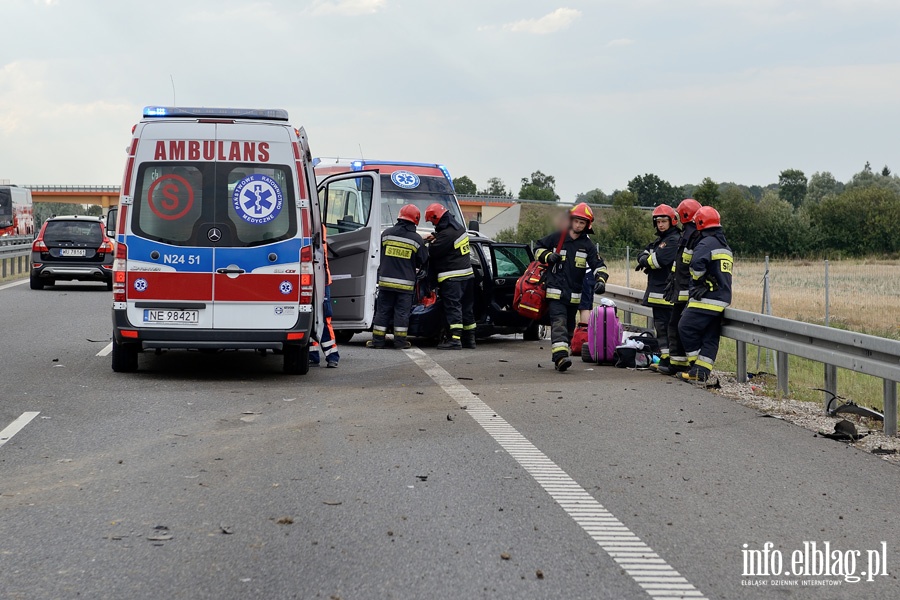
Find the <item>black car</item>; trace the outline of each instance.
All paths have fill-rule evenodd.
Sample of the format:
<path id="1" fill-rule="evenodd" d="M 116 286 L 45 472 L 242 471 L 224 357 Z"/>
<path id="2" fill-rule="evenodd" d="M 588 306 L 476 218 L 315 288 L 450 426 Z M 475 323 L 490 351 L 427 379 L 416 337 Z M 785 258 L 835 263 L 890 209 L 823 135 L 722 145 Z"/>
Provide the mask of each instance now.
<path id="1" fill-rule="evenodd" d="M 112 272 L 115 250 L 114 244 L 106 235 L 102 221 L 96 217 L 82 216 L 62 216 L 51 218 L 44 223 L 37 237 L 32 244 L 32 265 L 30 277 L 30 288 L 38 290 L 62 280 L 94 281 L 106 283 L 107 289 L 112 290 Z"/>
<path id="2" fill-rule="evenodd" d="M 539 336 L 539 323 L 521 316 L 512 309 L 515 284 L 534 257 L 531 248 L 525 244 L 500 243 L 484 237 L 473 235 L 470 231 L 470 252 L 475 278 L 475 298 L 476 336 L 481 338 L 496 334 L 523 333 L 525 340 L 536 340 Z M 436 339 L 440 337 L 446 325 L 440 298 L 432 305 L 417 304 L 413 307 L 409 327 L 409 335 L 414 337 Z"/>

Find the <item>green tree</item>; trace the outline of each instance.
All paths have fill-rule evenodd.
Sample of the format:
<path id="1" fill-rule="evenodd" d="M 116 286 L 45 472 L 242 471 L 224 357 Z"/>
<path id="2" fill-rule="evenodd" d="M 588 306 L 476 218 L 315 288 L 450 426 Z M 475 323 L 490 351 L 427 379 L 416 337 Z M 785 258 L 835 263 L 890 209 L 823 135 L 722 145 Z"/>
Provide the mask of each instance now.
<path id="1" fill-rule="evenodd" d="M 612 199 L 613 210 L 608 212 L 606 223 L 600 226 L 595 225 L 594 229 L 599 232 L 600 243 L 604 246 L 622 248 L 629 246 L 633 248 L 643 248 L 653 239 L 654 235 L 651 213 L 640 209 L 635 206 L 637 198 L 633 192 L 627 191 L 622 191 L 615 194 Z"/>
<path id="2" fill-rule="evenodd" d="M 806 203 L 813 205 L 820 203 L 826 196 L 839 194 L 843 189 L 843 184 L 839 181 L 830 172 L 826 171 L 824 172 L 817 172 L 810 176 L 807 188 Z"/>
<path id="3" fill-rule="evenodd" d="M 520 211 L 519 223 L 516 228 L 509 228 L 499 231 L 496 237 L 497 241 L 505 242 L 528 243 L 543 237 L 567 222 L 567 215 L 566 210 L 558 205 L 522 204 Z"/>
<path id="4" fill-rule="evenodd" d="M 555 201 L 559 200 L 559 196 L 555 193 L 555 177 L 551 175 L 545 175 L 539 170 L 532 173 L 530 178 L 522 178 L 518 199 L 526 199 L 546 201 Z"/>
<path id="5" fill-rule="evenodd" d="M 477 194 L 477 186 L 467 175 L 452 179 L 456 194 L 473 195 Z"/>
<path id="6" fill-rule="evenodd" d="M 807 187 L 808 181 L 803 171 L 798 169 L 786 169 L 780 173 L 778 182 L 779 188 L 779 197 L 788 202 L 795 208 L 799 207 L 805 198 L 807 191 Z"/>
<path id="7" fill-rule="evenodd" d="M 35 226 L 38 227 L 44 222 L 52 216 L 69 215 L 90 215 L 94 214 L 98 216 L 102 213 L 102 208 L 98 206 L 74 204 L 64 203 L 42 202 L 34 202 L 33 207 L 33 212 L 35 220 Z"/>
<path id="8" fill-rule="evenodd" d="M 635 176 L 628 184 L 628 190 L 636 195 L 638 206 L 655 206 L 661 204 L 665 204 L 677 206 L 682 198 L 682 189 L 671 185 L 668 181 L 663 180 L 653 173 L 648 173 L 642 176 Z"/>
<path id="9" fill-rule="evenodd" d="M 585 202 L 589 204 L 609 204 L 609 198 L 600 188 L 596 188 L 587 192 L 577 194 L 575 200 L 576 203 Z"/>
<path id="10" fill-rule="evenodd" d="M 883 175 L 881 176 L 887 177 L 891 175 L 892 173 L 890 168 L 886 165 L 885 165 L 882 170 L 881 174 Z"/>
<path id="11" fill-rule="evenodd" d="M 701 205 L 708 206 L 717 206 L 720 193 L 718 184 L 707 176 L 694 190 L 693 193 L 693 198 L 697 200 Z"/>
<path id="12" fill-rule="evenodd" d="M 497 177 L 493 177 L 488 179 L 486 188 L 480 193 L 487 196 L 512 197 L 511 191 L 508 191 L 503 181 Z"/>
<path id="13" fill-rule="evenodd" d="M 821 231 L 821 249 L 827 253 L 836 252 L 843 255 L 856 256 L 863 256 L 875 254 L 895 254 L 900 251 L 900 236 L 896 236 L 896 224 L 900 218 L 900 192 L 892 188 L 873 185 L 864 187 L 860 186 L 851 187 L 849 185 L 841 195 L 824 197 L 817 211 L 812 214 L 814 226 Z"/>

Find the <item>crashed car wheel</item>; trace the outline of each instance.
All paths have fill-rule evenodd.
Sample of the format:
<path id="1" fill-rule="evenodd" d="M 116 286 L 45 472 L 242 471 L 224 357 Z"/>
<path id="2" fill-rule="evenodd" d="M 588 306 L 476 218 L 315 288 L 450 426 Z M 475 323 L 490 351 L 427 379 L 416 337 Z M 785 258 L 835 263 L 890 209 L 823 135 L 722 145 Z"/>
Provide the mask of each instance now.
<path id="1" fill-rule="evenodd" d="M 536 341 L 541 339 L 540 330 L 540 325 L 536 320 L 527 327 L 523 333 L 523 339 L 527 341 Z"/>

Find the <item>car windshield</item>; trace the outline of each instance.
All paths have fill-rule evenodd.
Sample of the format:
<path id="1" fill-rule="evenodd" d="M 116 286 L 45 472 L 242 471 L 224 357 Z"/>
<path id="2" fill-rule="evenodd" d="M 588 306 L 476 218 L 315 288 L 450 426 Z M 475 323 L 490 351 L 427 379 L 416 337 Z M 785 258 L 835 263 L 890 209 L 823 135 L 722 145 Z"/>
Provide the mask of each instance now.
<path id="1" fill-rule="evenodd" d="M 404 189 L 394 184 L 390 175 L 386 174 L 381 176 L 381 213 L 382 227 L 389 227 L 396 222 L 400 208 L 406 204 L 412 204 L 419 208 L 422 216 L 419 227 L 424 228 L 433 227 L 424 218 L 425 212 L 428 206 L 433 203 L 438 203 L 446 207 L 457 222 L 464 226 L 465 222 L 450 184 L 444 177 L 437 177 L 421 176 L 419 184 L 413 189 Z"/>
<path id="2" fill-rule="evenodd" d="M 94 244 L 98 245 L 102 242 L 103 236 L 101 225 L 99 221 L 91 221 L 83 220 L 79 221 L 71 220 L 61 220 L 57 221 L 48 221 L 43 235 L 44 241 L 48 243 L 57 242 L 67 242 L 83 244 Z"/>

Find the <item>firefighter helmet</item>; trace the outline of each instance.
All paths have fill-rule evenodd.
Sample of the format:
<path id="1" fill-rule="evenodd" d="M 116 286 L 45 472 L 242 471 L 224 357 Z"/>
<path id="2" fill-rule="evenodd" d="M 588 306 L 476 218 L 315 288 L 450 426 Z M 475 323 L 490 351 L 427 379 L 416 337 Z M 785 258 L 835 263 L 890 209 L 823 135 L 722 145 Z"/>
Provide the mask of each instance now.
<path id="1" fill-rule="evenodd" d="M 682 201 L 677 208 L 677 215 L 681 223 L 688 223 L 692 222 L 696 212 L 701 208 L 700 203 L 694 199 L 689 198 Z"/>
<path id="2" fill-rule="evenodd" d="M 587 221 L 587 226 L 585 232 L 589 234 L 593 233 L 592 224 L 594 219 L 592 209 L 585 203 L 579 203 L 572 208 L 569 212 L 570 219 L 578 218 Z"/>
<path id="3" fill-rule="evenodd" d="M 678 216 L 674 208 L 664 204 L 660 204 L 652 211 L 652 216 L 655 222 L 657 217 L 669 217 L 670 225 L 675 226 L 678 222 Z"/>
<path id="4" fill-rule="evenodd" d="M 721 227 L 720 216 L 717 210 L 709 206 L 703 206 L 694 215 L 694 219 L 698 231 L 700 231 L 716 227 Z"/>
<path id="5" fill-rule="evenodd" d="M 449 210 L 443 205 L 439 203 L 432 203 L 426 208 L 425 217 L 426 220 L 436 226 L 440 220 Z"/>
<path id="6" fill-rule="evenodd" d="M 417 226 L 420 222 L 420 210 L 415 205 L 407 204 L 400 208 L 398 216 L 398 220 L 401 219 L 411 222 Z"/>

